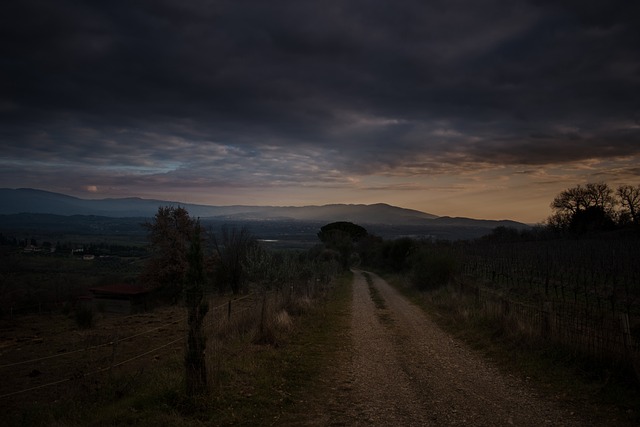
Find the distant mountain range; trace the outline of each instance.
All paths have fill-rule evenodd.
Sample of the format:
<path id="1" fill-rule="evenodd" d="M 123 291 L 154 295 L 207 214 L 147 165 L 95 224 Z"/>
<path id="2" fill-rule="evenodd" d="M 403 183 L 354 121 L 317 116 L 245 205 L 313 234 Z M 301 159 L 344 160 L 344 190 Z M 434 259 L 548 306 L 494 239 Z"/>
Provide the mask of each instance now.
<path id="1" fill-rule="evenodd" d="M 115 218 L 125 218 L 129 217 L 150 218 L 154 216 L 160 206 L 183 206 L 192 216 L 210 220 L 242 222 L 253 221 L 294 221 L 317 222 L 349 221 L 360 224 L 376 224 L 388 226 L 425 226 L 431 228 L 450 227 L 458 227 L 489 230 L 501 226 L 517 228 L 528 228 L 525 224 L 508 220 L 499 221 L 464 218 L 439 217 L 425 212 L 397 207 L 386 204 L 334 204 L 319 206 L 289 207 L 265 206 L 214 206 L 136 198 L 83 199 L 62 194 L 34 189 L 0 189 L 0 215 L 31 214 L 50 214 L 67 216 L 76 215 L 90 215 Z"/>

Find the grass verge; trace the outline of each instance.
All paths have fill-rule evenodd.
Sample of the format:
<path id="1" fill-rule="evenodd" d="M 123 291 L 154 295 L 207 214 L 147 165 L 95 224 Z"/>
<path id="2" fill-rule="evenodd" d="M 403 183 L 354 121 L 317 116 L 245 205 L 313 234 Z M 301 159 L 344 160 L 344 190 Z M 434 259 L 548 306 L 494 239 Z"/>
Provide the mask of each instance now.
<path id="1" fill-rule="evenodd" d="M 344 335 L 340 333 L 348 327 L 350 309 L 352 274 L 350 273 L 342 277 L 325 300 L 309 309 L 305 314 L 298 318 L 295 329 L 285 344 L 279 347 L 263 346 L 259 348 L 245 346 L 238 356 L 246 358 L 244 361 L 228 359 L 228 366 L 222 370 L 232 377 L 223 380 L 219 392 L 215 393 L 217 400 L 213 409 L 218 419 L 210 420 L 219 424 L 250 425 L 295 425 L 297 420 L 307 415 L 309 409 L 305 403 L 324 393 L 320 379 L 326 368 L 332 363 L 336 350 L 344 345 Z"/>
<path id="2" fill-rule="evenodd" d="M 594 363 L 567 349 L 550 343 L 515 334 L 496 322 L 479 316 L 474 310 L 472 301 L 466 301 L 464 296 L 447 287 L 425 292 L 420 291 L 410 286 L 404 278 L 399 276 L 385 276 L 386 280 L 413 302 L 420 307 L 442 328 L 494 362 L 504 371 L 523 379 L 543 395 L 561 405 L 591 414 L 604 425 L 640 426 L 640 388 L 631 373 L 617 366 Z"/>

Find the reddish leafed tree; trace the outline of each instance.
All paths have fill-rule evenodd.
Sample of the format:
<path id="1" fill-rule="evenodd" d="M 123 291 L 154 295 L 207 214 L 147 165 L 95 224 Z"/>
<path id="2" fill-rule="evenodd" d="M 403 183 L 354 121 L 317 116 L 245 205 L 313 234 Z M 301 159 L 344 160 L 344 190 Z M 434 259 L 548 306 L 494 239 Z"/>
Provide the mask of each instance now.
<path id="1" fill-rule="evenodd" d="M 147 264 L 143 273 L 143 279 L 150 287 L 155 288 L 166 298 L 175 304 L 180 298 L 188 269 L 188 250 L 194 234 L 196 221 L 190 217 L 186 209 L 180 207 L 167 206 L 159 208 L 152 222 L 148 222 L 143 225 L 148 231 L 148 238 L 152 255 Z"/>

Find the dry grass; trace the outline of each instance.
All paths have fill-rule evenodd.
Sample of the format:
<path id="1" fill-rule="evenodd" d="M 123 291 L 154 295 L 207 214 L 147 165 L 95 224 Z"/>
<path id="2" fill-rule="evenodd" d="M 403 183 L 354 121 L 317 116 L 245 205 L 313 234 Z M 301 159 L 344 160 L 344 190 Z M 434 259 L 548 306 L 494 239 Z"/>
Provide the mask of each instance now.
<path id="1" fill-rule="evenodd" d="M 90 381 L 78 385 L 77 392 L 66 395 L 75 397 L 46 404 L 37 403 L 23 406 L 24 410 L 4 418 L 2 422 L 9 426 L 69 426 L 92 425 L 98 426 L 127 425 L 155 426 L 160 425 L 188 426 L 242 424 L 262 425 L 293 410 L 303 393 L 308 393 L 311 384 L 320 374 L 322 367 L 329 364 L 333 324 L 327 304 L 333 304 L 333 299 L 315 298 L 305 295 L 295 298 L 271 293 L 267 298 L 247 298 L 233 303 L 230 318 L 226 307 L 222 301 L 205 324 L 208 339 L 206 351 L 209 393 L 198 398 L 186 398 L 185 391 L 182 351 L 151 357 L 134 370 L 114 371 L 112 376 L 103 378 L 99 388 L 93 387 Z M 149 315 L 141 315 L 141 326 L 150 327 L 146 319 Z M 342 281 L 340 286 L 345 287 L 349 282 Z M 330 296 L 340 289 L 335 287 Z M 130 321 L 135 322 L 138 317 L 132 317 Z"/>
<path id="2" fill-rule="evenodd" d="M 539 337 L 528 324 L 519 324 L 507 315 L 499 318 L 485 315 L 485 308 L 479 306 L 475 297 L 450 287 L 424 292 L 420 292 L 410 286 L 403 277 L 389 277 L 388 281 L 424 310 L 443 328 L 499 364 L 502 369 L 523 378 L 538 388 L 541 394 L 552 396 L 561 404 L 581 408 L 607 424 L 616 419 L 618 425 L 637 425 L 640 420 L 640 387 L 627 370 L 615 365 L 597 363 L 582 357 L 573 350 L 552 343 Z"/>

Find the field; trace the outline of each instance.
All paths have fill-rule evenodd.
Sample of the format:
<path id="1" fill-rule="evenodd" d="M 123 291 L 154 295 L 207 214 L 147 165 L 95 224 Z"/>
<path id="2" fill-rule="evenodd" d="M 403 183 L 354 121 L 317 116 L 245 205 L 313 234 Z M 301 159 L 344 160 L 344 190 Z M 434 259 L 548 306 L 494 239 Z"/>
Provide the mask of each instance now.
<path id="1" fill-rule="evenodd" d="M 0 389 L 0 404 L 5 411 L 19 410 L 35 403 L 53 402 L 63 398 L 73 397 L 77 393 L 94 393 L 104 386 L 111 375 L 134 374 L 140 370 L 183 353 L 185 324 L 184 309 L 177 307 L 166 307 L 153 312 L 131 316 L 123 316 L 102 314 L 95 320 L 96 326 L 90 329 L 82 329 L 78 327 L 73 317 L 57 313 L 40 315 L 34 314 L 17 317 L 10 321 L 3 321 L 0 328 L 0 368 L 3 379 Z"/>
<path id="2" fill-rule="evenodd" d="M 185 350 L 186 324 L 186 311 L 183 306 L 159 307 L 151 312 L 127 316 L 100 313 L 95 320 L 95 326 L 89 329 L 80 329 L 72 317 L 61 314 L 29 315 L 17 317 L 12 321 L 3 321 L 0 328 L 0 369 L 4 380 L 0 386 L 0 408 L 17 426 L 25 416 L 37 424 L 43 422 L 37 415 L 43 410 L 45 414 L 44 424 L 57 414 L 47 409 L 49 404 L 62 408 L 79 405 L 87 416 L 87 406 L 95 405 L 102 406 L 125 397 L 143 396 L 147 393 L 153 394 L 174 393 L 178 396 L 183 395 L 182 362 Z M 254 293 L 234 298 L 217 295 L 210 295 L 209 303 L 212 308 L 206 317 L 204 328 L 208 342 L 207 359 L 209 381 L 212 386 L 237 387 L 243 384 L 228 384 L 229 379 L 242 377 L 237 370 L 252 369 L 255 361 L 241 361 L 254 352 L 277 347 L 288 339 L 296 318 L 311 308 L 315 297 L 326 294 L 328 288 L 305 289 L 298 295 L 280 292 Z M 163 382 L 154 389 L 148 390 L 147 383 Z M 249 393 L 253 386 L 249 380 L 243 393 Z"/>
<path id="3" fill-rule="evenodd" d="M 0 256 L 0 271 L 2 271 L 0 286 L 0 317 L 9 318 L 13 316 L 31 313 L 56 312 L 63 310 L 65 305 L 74 306 L 80 296 L 89 295 L 88 288 L 127 281 L 133 282 L 141 270 L 144 262 L 139 256 L 104 256 L 96 255 L 90 260 L 83 259 L 83 251 L 73 255 L 69 252 L 43 253 L 24 253 L 13 250 Z"/>
<path id="4" fill-rule="evenodd" d="M 468 296 L 468 302 L 459 304 L 458 310 L 463 311 L 466 303 L 474 306 L 472 310 L 500 322 L 508 329 L 516 330 L 535 339 L 556 342 L 577 353 L 599 362 L 629 367 L 640 380 L 640 266 L 637 262 L 640 252 L 640 242 L 636 239 L 585 239 L 545 241 L 481 242 L 459 246 L 457 255 L 461 263 L 461 275 L 456 290 Z"/>
<path id="5" fill-rule="evenodd" d="M 85 250 L 79 253 L 75 248 L 61 252 L 17 250 L 7 246 L 2 254 L 2 285 L 0 289 L 0 372 L 4 379 L 0 387 L 0 407 L 14 425 L 47 425 L 65 415 L 56 411 L 78 410 L 79 417 L 87 417 L 91 408 L 99 408 L 123 398 L 138 399 L 150 394 L 163 399 L 166 394 L 184 397 L 184 360 L 187 332 L 186 309 L 183 304 L 169 305 L 153 299 L 144 313 L 128 315 L 105 312 L 105 306 L 87 303 L 82 297 L 92 287 L 118 283 L 135 283 L 146 261 L 138 246 L 128 247 L 112 241 L 80 244 L 65 242 L 56 246 L 75 245 Z M 268 267 L 280 279 L 275 283 L 248 282 L 239 295 L 223 293 L 219 290 L 207 289 L 206 297 L 209 309 L 202 326 L 208 342 L 207 354 L 209 384 L 224 387 L 253 361 L 243 361 L 246 356 L 270 348 L 278 348 L 291 332 L 297 319 L 326 294 L 337 271 L 335 261 L 300 258 L 294 252 L 273 258 L 267 255 Z"/>

